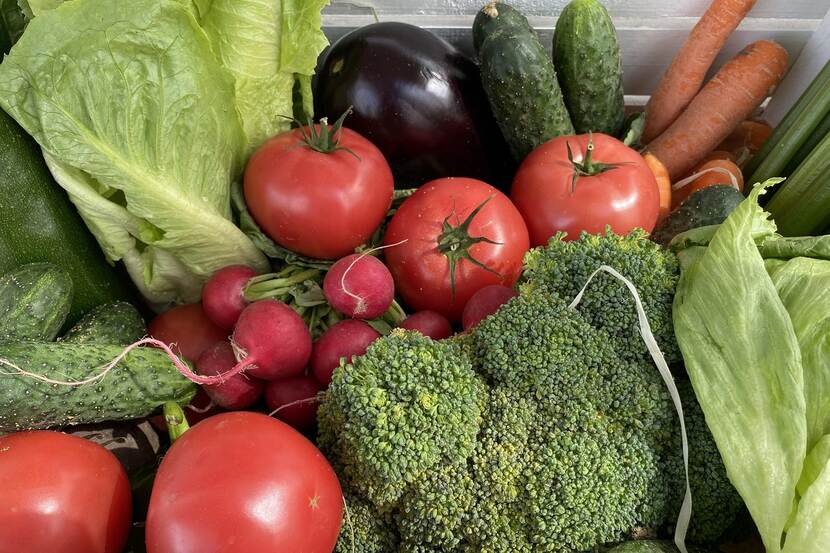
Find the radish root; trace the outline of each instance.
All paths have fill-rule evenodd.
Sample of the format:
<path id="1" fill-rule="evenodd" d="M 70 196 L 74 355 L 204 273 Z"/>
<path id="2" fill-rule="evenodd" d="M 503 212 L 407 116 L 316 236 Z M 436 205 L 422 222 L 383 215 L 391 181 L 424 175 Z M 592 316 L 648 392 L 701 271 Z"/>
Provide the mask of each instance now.
<path id="1" fill-rule="evenodd" d="M 289 407 L 310 403 L 315 403 L 320 401 L 316 395 L 312 397 L 306 398 L 298 400 L 282 405 L 273 411 L 269 413 L 269 416 L 273 416 L 280 411 Z"/>
<path id="2" fill-rule="evenodd" d="M 346 278 L 348 274 L 359 261 L 377 251 L 401 245 L 407 242 L 407 238 L 396 243 L 373 248 L 364 252 L 359 256 L 352 260 L 352 261 L 341 276 L 340 282 L 340 286 L 344 293 L 356 301 L 356 305 L 354 311 L 354 315 L 360 315 L 366 312 L 366 299 L 350 291 L 346 285 Z"/>

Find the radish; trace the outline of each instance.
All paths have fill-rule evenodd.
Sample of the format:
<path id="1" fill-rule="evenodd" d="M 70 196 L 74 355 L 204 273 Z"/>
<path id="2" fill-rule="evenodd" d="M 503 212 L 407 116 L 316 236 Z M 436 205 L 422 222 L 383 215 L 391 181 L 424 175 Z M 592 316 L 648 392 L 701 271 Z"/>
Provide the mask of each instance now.
<path id="1" fill-rule="evenodd" d="M 498 285 L 490 285 L 484 287 L 479 290 L 469 299 L 464 308 L 462 316 L 462 323 L 464 330 L 468 330 L 474 327 L 480 322 L 497 311 L 502 305 L 514 297 L 518 295 L 514 289 L 506 286 Z"/>
<path id="2" fill-rule="evenodd" d="M 215 404 L 225 409 L 236 410 L 244 409 L 254 404 L 261 395 L 264 388 L 264 381 L 239 373 L 218 384 L 203 385 L 203 389 Z M 200 357 L 196 365 L 196 369 L 199 374 L 211 376 L 224 373 L 235 367 L 236 361 L 233 349 L 229 342 L 222 341 L 207 349 Z"/>
<path id="3" fill-rule="evenodd" d="M 313 429 L 316 423 L 316 416 L 319 403 L 317 397 L 322 388 L 321 384 L 311 375 L 304 374 L 285 379 L 268 382 L 265 389 L 265 400 L 271 414 L 299 431 L 307 431 Z"/>
<path id="4" fill-rule="evenodd" d="M 404 329 L 416 331 L 435 340 L 439 340 L 451 337 L 453 334 L 453 330 L 448 319 L 439 313 L 433 311 L 425 310 L 413 314 L 400 323 L 399 327 Z"/>
<path id="5" fill-rule="evenodd" d="M 233 265 L 221 269 L 212 275 L 205 284 L 202 290 L 202 305 L 206 315 L 220 328 L 229 331 L 234 327 L 241 313 L 248 304 L 244 297 L 244 289 L 249 280 L 257 274 L 255 270 L 247 266 L 241 265 Z"/>
<path id="6" fill-rule="evenodd" d="M 314 344 L 311 359 L 311 367 L 314 375 L 323 387 L 328 387 L 331 381 L 333 372 L 340 364 L 341 358 L 345 358 L 349 363 L 353 356 L 358 356 L 364 354 L 369 345 L 382 335 L 365 322 L 358 320 L 347 319 L 339 322 L 327 330 Z"/>
<path id="7" fill-rule="evenodd" d="M 342 258 L 333 265 L 324 278 L 323 289 L 326 300 L 333 308 L 351 318 L 366 319 L 373 319 L 381 316 L 388 310 L 394 299 L 394 280 L 388 268 L 377 258 L 364 254 L 353 254 Z"/>
<path id="8" fill-rule="evenodd" d="M 148 326 L 149 335 L 169 345 L 172 349 L 191 362 L 195 362 L 205 350 L 217 342 L 228 338 L 228 331 L 222 329 L 216 325 L 207 317 L 201 304 L 179 305 L 155 317 Z"/>
<path id="9" fill-rule="evenodd" d="M 297 375 L 307 366 L 312 351 L 312 337 L 302 318 L 288 305 L 273 299 L 265 299 L 251 304 L 243 310 L 235 326 L 232 341 L 238 364 L 226 374 L 227 378 L 243 370 L 253 377 L 270 380 Z"/>

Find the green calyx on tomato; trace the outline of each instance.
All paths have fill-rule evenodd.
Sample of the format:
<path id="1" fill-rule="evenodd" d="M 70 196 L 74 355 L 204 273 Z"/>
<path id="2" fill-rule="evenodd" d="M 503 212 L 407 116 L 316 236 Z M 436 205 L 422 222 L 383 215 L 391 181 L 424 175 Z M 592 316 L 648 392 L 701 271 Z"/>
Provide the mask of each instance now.
<path id="1" fill-rule="evenodd" d="M 476 237 L 470 236 L 469 229 L 470 225 L 478 214 L 493 197 L 490 196 L 474 209 L 462 223 L 454 227 L 450 223 L 451 215 L 446 217 L 442 224 L 442 231 L 438 238 L 438 250 L 447 257 L 449 268 L 450 286 L 453 297 L 455 293 L 455 273 L 458 262 L 463 259 L 468 261 L 474 265 L 501 277 L 498 272 L 482 263 L 471 255 L 469 250 L 473 246 L 480 243 L 485 243 L 495 245 L 501 245 L 501 243 L 482 236 Z"/>
<path id="2" fill-rule="evenodd" d="M 575 192 L 578 178 L 586 175 L 588 177 L 598 175 L 616 168 L 622 164 L 612 164 L 593 162 L 592 157 L 594 149 L 593 138 L 592 133 L 589 133 L 589 140 L 586 149 L 585 157 L 581 163 L 575 160 L 569 142 L 566 142 L 568 160 L 572 165 L 574 170 L 572 180 L 571 192 Z"/>
<path id="3" fill-rule="evenodd" d="M 345 151 L 353 155 L 358 159 L 361 159 L 355 152 L 348 148 L 340 145 L 341 132 L 345 119 L 354 110 L 350 107 L 337 119 L 330 129 L 327 118 L 321 118 L 319 128 L 310 119 L 307 127 L 298 124 L 303 141 L 305 145 L 316 152 L 328 154 L 338 151 Z"/>

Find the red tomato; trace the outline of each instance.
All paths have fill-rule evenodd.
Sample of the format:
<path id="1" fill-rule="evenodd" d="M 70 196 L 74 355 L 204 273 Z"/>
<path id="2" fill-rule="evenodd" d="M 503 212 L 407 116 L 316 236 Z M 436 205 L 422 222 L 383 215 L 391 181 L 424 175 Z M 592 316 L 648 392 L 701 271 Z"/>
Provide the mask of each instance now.
<path id="1" fill-rule="evenodd" d="M 660 207 L 659 189 L 655 178 L 642 156 L 616 139 L 600 133 L 593 133 L 592 170 L 606 169 L 591 175 L 578 175 L 574 185 L 575 165 L 568 159 L 568 145 L 573 153 L 574 163 L 584 164 L 589 143 L 589 135 L 559 137 L 542 144 L 524 160 L 514 180 L 511 191 L 511 198 L 527 223 L 531 245 L 535 247 L 547 244 L 548 239 L 560 231 L 566 231 L 569 239 L 577 239 L 582 231 L 594 234 L 604 233 L 608 224 L 616 234 L 626 234 L 636 228 L 642 228 L 649 232 L 655 227 Z"/>
<path id="2" fill-rule="evenodd" d="M 426 183 L 402 204 L 389 223 L 385 237 L 385 256 L 387 264 L 394 277 L 396 290 L 414 311 L 430 310 L 440 313 L 452 321 L 459 321 L 466 302 L 479 289 L 492 284 L 514 285 L 521 273 L 523 257 L 529 246 L 528 231 L 520 213 L 505 195 L 483 181 L 467 178 L 445 178 Z M 452 257 L 457 257 L 454 270 L 454 294 L 450 268 Z"/>
<path id="3" fill-rule="evenodd" d="M 269 237 L 285 248 L 307 256 L 324 259 L 335 259 L 354 252 L 356 247 L 366 242 L 384 220 L 392 201 L 394 186 L 392 173 L 382 153 L 372 143 L 353 131 L 343 128 L 339 135 L 339 149 L 328 152 L 317 151 L 306 144 L 302 132 L 308 132 L 307 126 L 304 131 L 296 129 L 270 139 L 250 158 L 244 177 L 244 193 L 249 210 L 258 224 Z"/>
<path id="4" fill-rule="evenodd" d="M 178 349 L 181 355 L 194 364 L 204 351 L 219 341 L 227 340 L 229 333 L 215 325 L 207 316 L 203 310 L 201 303 L 178 306 L 155 317 L 148 326 L 148 331 L 151 336 L 168 344 L 174 349 Z"/>
<path id="5" fill-rule="evenodd" d="M 205 420 L 187 431 L 173 445 L 161 463 L 151 495 L 146 528 L 147 553 L 331 553 L 337 541 L 343 513 L 342 492 L 336 475 L 322 454 L 305 438 L 285 423 L 261 414 L 249 412 L 234 412 L 217 415 Z"/>
<path id="6" fill-rule="evenodd" d="M 102 446 L 78 437 L 51 431 L 32 431 L 0 436 L 0 553 L 122 553 L 131 524 L 131 490 L 125 471 L 115 456 Z"/>

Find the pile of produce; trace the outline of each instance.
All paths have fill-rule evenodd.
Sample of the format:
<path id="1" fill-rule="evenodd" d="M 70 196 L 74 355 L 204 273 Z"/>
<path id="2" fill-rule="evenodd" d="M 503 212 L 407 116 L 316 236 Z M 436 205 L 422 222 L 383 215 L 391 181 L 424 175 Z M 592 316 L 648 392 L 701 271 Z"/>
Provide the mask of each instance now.
<path id="1" fill-rule="evenodd" d="M 502 2 L 488 2 L 470 19 L 474 59 L 427 30 L 403 23 L 380 22 L 353 30 L 328 47 L 322 28 L 323 0 L 0 0 L 0 135 L 5 213 L 0 238 L 0 553 L 820 553 L 830 550 L 830 383 L 830 254 L 828 184 L 830 156 L 830 61 L 776 129 L 764 122 L 762 106 L 789 68 L 788 52 L 773 41 L 757 40 L 713 72 L 714 61 L 755 0 L 711 0 L 644 108 L 626 106 L 620 45 L 612 17 L 599 0 L 573 0 L 561 10 L 549 49 L 520 9 Z"/>

